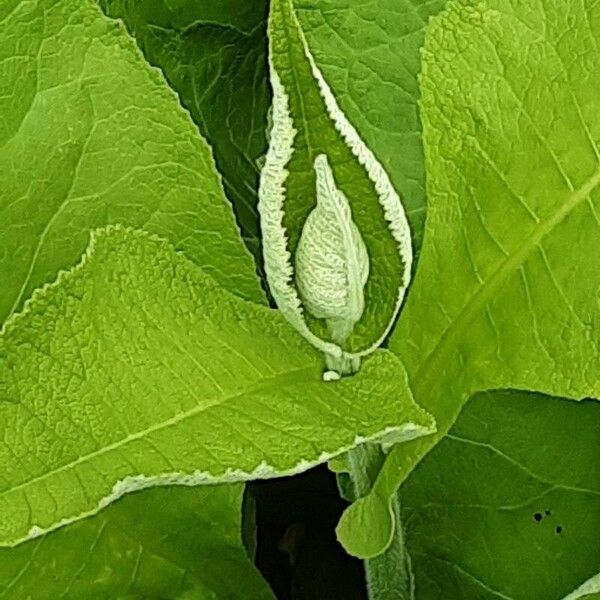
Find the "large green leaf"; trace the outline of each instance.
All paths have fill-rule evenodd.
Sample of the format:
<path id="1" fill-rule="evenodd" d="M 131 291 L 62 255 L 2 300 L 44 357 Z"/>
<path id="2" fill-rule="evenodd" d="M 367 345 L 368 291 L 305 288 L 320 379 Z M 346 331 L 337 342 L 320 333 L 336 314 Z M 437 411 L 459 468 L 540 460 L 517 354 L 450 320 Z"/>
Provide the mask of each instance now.
<path id="1" fill-rule="evenodd" d="M 469 401 L 452 429 L 414 471 L 400 493 L 403 521 L 406 525 L 408 545 L 416 580 L 416 599 L 423 600 L 442 598 L 467 598 L 471 600 L 559 600 L 600 570 L 598 543 L 600 536 L 600 405 L 592 401 L 576 404 L 563 400 L 522 393 L 498 393 L 478 395 Z"/>
<path id="2" fill-rule="evenodd" d="M 411 226 L 414 246 L 418 249 L 421 244 L 425 213 L 425 174 L 418 101 L 420 93 L 417 78 L 421 68 L 420 50 L 423 44 L 426 26 L 430 17 L 438 13 L 446 5 L 446 0 L 378 0 L 374 1 L 356 0 L 293 0 L 299 19 L 316 62 L 332 89 L 340 106 L 385 168 L 403 200 Z"/>
<path id="3" fill-rule="evenodd" d="M 87 245 L 90 229 L 118 222 L 160 233 L 225 285 L 245 297 L 259 301 L 263 297 L 249 255 L 240 242 L 230 208 L 226 203 L 209 149 L 158 71 L 149 67 L 122 26 L 104 16 L 92 0 L 45 0 L 38 2 L 5 2 L 0 5 L 0 218 L 0 278 L 4 287 L 0 298 L 0 322 L 19 309 L 35 288 L 54 278 L 60 269 L 75 264 Z"/>
<path id="4" fill-rule="evenodd" d="M 13 545 L 65 523 L 92 514 L 129 491 L 156 485 L 228 482 L 300 472 L 371 438 L 392 442 L 431 432 L 431 419 L 413 403 L 400 360 L 386 350 L 376 353 L 357 376 L 334 382 L 322 381 L 322 358 L 287 323 L 278 312 L 241 299 L 226 290 L 164 242 L 117 226 L 96 233 L 79 267 L 60 275 L 56 283 L 36 292 L 23 311 L 6 322 L 0 340 L 0 545 Z"/>
<path id="5" fill-rule="evenodd" d="M 429 202 L 427 224 L 419 268 L 410 296 L 390 344 L 405 363 L 416 400 L 435 415 L 439 433 L 426 441 L 396 447 L 388 457 L 369 496 L 355 504 L 345 516 L 338 532 L 349 549 L 358 555 L 371 556 L 383 551 L 391 536 L 363 539 L 352 523 L 384 512 L 385 501 L 452 425 L 464 403 L 474 392 L 506 388 L 536 391 L 572 399 L 600 396 L 599 244 L 600 122 L 594 90 L 600 85 L 600 54 L 594 50 L 600 36 L 600 6 L 544 0 L 533 5 L 496 0 L 474 6 L 467 0 L 453 2 L 430 26 L 424 51 L 422 98 Z"/>
<path id="6" fill-rule="evenodd" d="M 39 539 L 30 541 L 16 548 L 0 550 L 0 599 L 54 600 L 65 598 L 70 600 L 147 599 L 210 600 L 216 598 L 266 600 L 274 597 L 245 554 L 240 537 L 240 513 L 243 485 L 230 485 L 187 489 L 167 488 L 148 490 L 127 496 L 94 517 L 73 524 Z"/>
<path id="7" fill-rule="evenodd" d="M 217 166 L 222 177 L 226 193 L 233 205 L 245 241 L 261 265 L 257 203 L 260 159 L 266 151 L 267 112 L 270 104 L 267 70 L 266 18 L 267 14 L 267 0 L 203 0 L 197 3 L 186 0 L 98 0 L 103 9 L 111 16 L 122 18 L 129 30 L 133 33 L 147 60 L 161 69 L 213 149 Z"/>
<path id="8" fill-rule="evenodd" d="M 410 279 L 412 252 L 409 227 L 402 204 L 383 167 L 340 108 L 334 95 L 313 58 L 291 0 L 274 0 L 271 4 L 269 29 L 270 45 L 271 81 L 273 88 L 273 122 L 269 150 L 261 179 L 260 200 L 265 266 L 271 290 L 280 309 L 292 322 L 306 324 L 309 330 L 304 333 L 335 343 L 345 351 L 357 355 L 367 353 L 382 342 L 390 328 Z M 368 275 L 364 289 L 364 310 L 350 335 L 342 341 L 336 339 L 320 314 L 306 310 L 309 305 L 297 284 L 298 260 L 303 261 L 302 252 L 297 251 L 309 215 L 313 218 L 318 188 L 325 188 L 331 195 L 333 188 L 346 204 L 344 229 L 349 230 L 353 222 L 364 243 L 369 258 Z M 328 258 L 343 266 L 345 261 L 326 245 L 336 237 L 322 229 L 319 243 L 324 263 Z M 319 274 L 321 264 L 314 256 L 307 269 Z M 335 285 L 332 293 L 338 295 L 346 291 Z M 332 170 L 327 178 L 323 176 L 324 166 Z M 325 275 L 321 283 L 327 283 L 331 278 Z"/>

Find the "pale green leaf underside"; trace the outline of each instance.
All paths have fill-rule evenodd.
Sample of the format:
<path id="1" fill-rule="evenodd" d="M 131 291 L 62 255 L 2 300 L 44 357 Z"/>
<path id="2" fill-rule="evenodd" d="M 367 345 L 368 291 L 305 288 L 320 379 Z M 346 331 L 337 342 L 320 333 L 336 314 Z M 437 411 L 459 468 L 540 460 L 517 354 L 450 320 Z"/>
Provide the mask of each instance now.
<path id="1" fill-rule="evenodd" d="M 340 453 L 366 439 L 408 439 L 432 431 L 432 421 L 412 401 L 401 364 L 391 353 L 381 351 L 365 364 L 359 375 L 334 383 L 322 383 L 322 358 L 275 311 L 242 300 L 226 291 L 167 244 L 142 233 L 115 227 L 97 232 L 80 266 L 32 296 L 23 313 L 8 320 L 0 339 L 0 519 L 0 544 L 12 545 L 71 520 L 91 514 L 127 492 L 144 487 L 174 483 L 191 485 L 252 479 L 299 472 Z"/>
<path id="2" fill-rule="evenodd" d="M 408 546 L 416 579 L 416 600 L 430 600 L 438 597 L 438 590 L 443 589 L 446 597 L 485 600 L 560 600 L 600 570 L 598 543 L 600 536 L 600 436 L 600 404 L 592 400 L 577 404 L 566 400 L 519 392 L 496 392 L 477 395 L 467 403 L 455 425 L 434 450 L 419 464 L 401 489 L 400 501 Z"/>
<path id="3" fill-rule="evenodd" d="M 370 263 L 369 276 L 364 290 L 365 308 L 352 333 L 341 346 L 347 354 L 357 356 L 366 355 L 381 344 L 389 331 L 410 280 L 412 257 L 410 232 L 403 206 L 384 169 L 341 110 L 334 95 L 314 60 L 290 0 L 275 0 L 271 5 L 269 29 L 271 81 L 273 89 L 273 125 L 270 137 L 270 144 L 261 178 L 259 197 L 266 271 L 272 293 L 280 309 L 296 324 L 303 318 L 311 334 L 331 343 L 333 337 L 324 320 L 315 317 L 301 305 L 294 279 L 293 266 L 302 230 L 316 203 L 318 182 L 314 164 L 322 154 L 327 157 L 337 186 L 349 202 L 353 220 L 366 246 Z"/>
<path id="4" fill-rule="evenodd" d="M 600 260 L 597 250 L 600 244 L 600 128 L 595 91 L 600 85 L 600 4 L 591 6 L 547 0 L 533 5 L 495 0 L 474 7 L 467 1 L 455 1 L 431 24 L 424 51 L 422 106 L 428 178 L 428 220 L 419 268 L 409 299 L 390 343 L 406 364 L 416 400 L 435 415 L 439 433 L 423 443 L 413 443 L 392 450 L 373 489 L 377 491 L 361 503 L 378 511 L 418 462 L 451 426 L 465 401 L 476 391 L 507 388 L 529 390 L 575 399 L 600 396 L 600 311 L 598 307 Z M 357 554 L 382 552 L 386 536 L 367 548 L 359 538 L 347 536 L 342 541 Z"/>
<path id="5" fill-rule="evenodd" d="M 106 18 L 92 0 L 43 0 L 39 2 L 13 2 L 0 8 L 0 223 L 0 279 L 4 288 L 0 297 L 0 322 L 21 306 L 35 288 L 54 279 L 60 269 L 74 265 L 86 247 L 90 229 L 118 222 L 161 234 L 229 289 L 258 302 L 262 297 L 251 258 L 241 243 L 230 207 L 227 203 L 208 147 L 157 69 L 150 68 L 121 24 Z"/>
<path id="6" fill-rule="evenodd" d="M 571 593 L 564 597 L 563 600 L 598 600 L 600 597 L 600 574 L 596 574 Z"/>
<path id="7" fill-rule="evenodd" d="M 264 600 L 273 599 L 273 595 L 246 555 L 240 536 L 243 485 L 239 484 L 185 489 L 170 487 L 139 492 L 123 498 L 97 515 L 12 549 L 0 549 L 0 599 L 55 600 L 59 598 L 74 600 L 129 598 L 205 600 L 219 598 Z"/>
<path id="8" fill-rule="evenodd" d="M 598 600 L 600 597 L 600 574 L 596 574 L 571 593 L 566 596 L 561 600 Z"/>
<path id="9" fill-rule="evenodd" d="M 302 301 L 312 315 L 326 319 L 335 343 L 342 344 L 362 315 L 364 308 L 364 288 L 369 272 L 369 260 L 365 244 L 360 233 L 353 220 L 348 200 L 337 187 L 326 156 L 322 154 L 315 159 L 317 204 L 305 222 L 296 252 L 295 279 Z"/>
<path id="10" fill-rule="evenodd" d="M 239 0 L 203 0 L 197 3 L 186 0 L 154 0 L 142 2 L 135 0 L 97 0 L 109 16 L 123 19 L 150 63 L 159 67 L 212 148 L 225 191 L 233 206 L 243 238 L 262 268 L 257 202 L 260 162 L 266 151 L 267 113 L 270 103 L 266 58 L 267 51 L 266 28 L 268 8 L 266 0 L 243 2 Z"/>

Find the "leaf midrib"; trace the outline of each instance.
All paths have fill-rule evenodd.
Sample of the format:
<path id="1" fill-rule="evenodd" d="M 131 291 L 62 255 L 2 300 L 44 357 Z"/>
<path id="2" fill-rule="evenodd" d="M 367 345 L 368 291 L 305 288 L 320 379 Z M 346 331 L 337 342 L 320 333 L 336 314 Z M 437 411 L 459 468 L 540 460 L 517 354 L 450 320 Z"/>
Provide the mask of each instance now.
<path id="1" fill-rule="evenodd" d="M 518 250 L 504 260 L 489 278 L 484 282 L 463 307 L 458 315 L 440 337 L 437 343 L 418 368 L 414 383 L 415 396 L 427 409 L 428 390 L 434 389 L 434 380 L 440 371 L 438 367 L 445 362 L 448 354 L 455 345 L 471 321 L 503 284 L 507 277 L 523 264 L 530 253 L 544 237 L 551 233 L 582 201 L 589 197 L 594 190 L 600 186 L 600 165 L 594 174 L 580 187 L 571 194 L 563 205 L 549 218 L 535 226 L 530 236 L 526 238 Z M 435 401 L 437 396 L 433 395 L 430 400 Z"/>
<path id="2" fill-rule="evenodd" d="M 201 406 L 196 406 L 138 432 L 128 435 L 104 447 L 79 457 L 75 460 L 55 468 L 43 474 L 25 481 L 19 484 L 0 491 L 0 498 L 9 494 L 45 480 L 57 474 L 77 467 L 90 461 L 99 456 L 117 450 L 131 442 L 142 439 L 148 435 L 180 423 L 216 406 L 230 402 L 245 395 L 263 391 L 273 387 L 278 388 L 288 380 L 298 375 L 309 375 L 315 371 L 315 364 L 288 371 L 263 379 L 260 383 L 238 393 L 214 398 L 212 402 Z M 215 474 L 215 479 L 220 475 Z"/>

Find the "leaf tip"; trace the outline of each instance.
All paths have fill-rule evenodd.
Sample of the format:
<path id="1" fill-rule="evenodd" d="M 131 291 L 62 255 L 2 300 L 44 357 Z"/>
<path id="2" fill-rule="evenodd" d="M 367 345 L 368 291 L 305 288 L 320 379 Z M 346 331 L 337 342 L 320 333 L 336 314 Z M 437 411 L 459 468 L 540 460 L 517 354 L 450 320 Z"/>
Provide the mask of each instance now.
<path id="1" fill-rule="evenodd" d="M 373 493 L 359 499 L 345 510 L 336 528 L 337 538 L 348 554 L 364 560 L 373 558 L 381 554 L 390 546 L 393 536 L 395 524 L 394 516 L 389 502 Z"/>

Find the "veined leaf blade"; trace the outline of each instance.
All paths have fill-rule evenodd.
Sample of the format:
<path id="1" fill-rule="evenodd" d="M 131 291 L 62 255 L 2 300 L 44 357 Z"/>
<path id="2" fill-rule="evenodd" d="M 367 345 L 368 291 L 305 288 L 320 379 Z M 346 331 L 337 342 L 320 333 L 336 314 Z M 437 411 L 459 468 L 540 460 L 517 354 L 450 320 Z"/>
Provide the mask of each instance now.
<path id="1" fill-rule="evenodd" d="M 597 460 L 600 450 L 600 405 L 592 400 L 577 404 L 567 400 L 520 392 L 496 392 L 477 395 L 469 400 L 456 423 L 435 449 L 419 464 L 401 489 L 399 496 L 409 549 L 416 577 L 416 600 L 428 600 L 441 588 L 448 597 L 523 600 L 574 599 L 594 590 L 594 577 L 600 567 L 597 549 L 600 530 L 600 471 Z M 577 593 L 568 594 L 587 580 Z"/>
<path id="2" fill-rule="evenodd" d="M 150 63 L 160 68 L 213 150 L 217 167 L 227 195 L 233 206 L 243 239 L 255 258 L 258 268 L 262 269 L 257 200 L 260 166 L 267 148 L 267 115 L 271 100 L 268 82 L 266 29 L 268 9 L 266 0 L 257 0 L 241 3 L 237 0 L 204 0 L 200 2 L 155 0 L 148 2 L 133 0 L 97 0 L 108 16 L 122 19 Z"/>
<path id="3" fill-rule="evenodd" d="M 378 509 L 450 428 L 468 398 L 476 392 L 497 389 L 518 389 L 575 399 L 600 396 L 600 367 L 597 248 L 600 241 L 600 228 L 597 214 L 600 197 L 600 123 L 592 90 L 598 86 L 597 52 L 588 51 L 599 39 L 599 6 L 570 5 L 566 12 L 562 3 L 547 0 L 533 7 L 496 0 L 480 6 L 456 0 L 431 24 L 424 51 L 422 102 L 429 196 L 428 219 L 420 265 L 406 306 L 389 345 L 405 361 L 416 399 L 434 414 L 440 428 L 428 441 L 417 441 L 392 450 L 374 486 L 375 491 L 352 510 L 364 518 L 364 513 Z M 371 545 L 348 533 L 354 517 L 348 512 L 340 530 L 345 544 L 359 555 L 373 556 L 384 550 L 386 535 Z"/>
<path id="4" fill-rule="evenodd" d="M 426 2 L 411 0 L 379 0 L 372 2 L 329 0 L 316 4 L 311 0 L 293 0 L 297 15 L 316 63 L 331 87 L 340 106 L 387 171 L 404 204 L 410 224 L 415 252 L 419 252 L 422 241 L 426 210 L 424 157 L 418 103 L 420 95 L 418 77 L 421 67 L 420 51 L 429 19 L 443 9 L 447 0 L 433 0 Z"/>
<path id="5" fill-rule="evenodd" d="M 372 357 L 357 376 L 330 383 L 322 382 L 323 359 L 274 311 L 233 296 L 166 244 L 143 233 L 115 227 L 97 232 L 80 266 L 34 295 L 23 312 L 7 322 L 0 338 L 0 412 L 2 471 L 0 478 L 0 544 L 13 545 L 60 525 L 94 513 L 127 492 L 151 486 L 173 484 L 193 485 L 246 480 L 300 472 L 369 439 L 400 440 L 432 432 L 432 420 L 413 403 L 400 361 L 384 350 Z"/>

